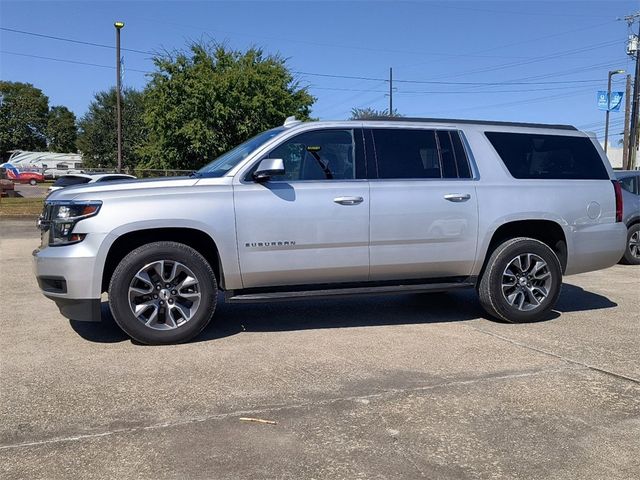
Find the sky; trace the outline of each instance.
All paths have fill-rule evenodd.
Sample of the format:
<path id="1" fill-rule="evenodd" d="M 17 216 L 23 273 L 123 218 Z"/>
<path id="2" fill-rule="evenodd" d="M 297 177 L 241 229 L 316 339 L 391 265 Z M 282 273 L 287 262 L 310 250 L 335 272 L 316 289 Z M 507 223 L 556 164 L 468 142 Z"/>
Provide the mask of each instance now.
<path id="1" fill-rule="evenodd" d="M 125 21 L 122 39 L 124 66 L 123 85 L 142 90 L 148 80 L 145 72 L 153 70 L 152 54 L 184 49 L 191 40 L 212 40 L 240 50 L 258 45 L 265 53 L 282 55 L 300 83 L 317 98 L 311 115 L 321 119 L 347 119 L 353 107 L 389 108 L 389 67 L 393 68 L 393 107 L 404 116 L 484 119 L 572 124 L 604 136 L 604 113 L 596 108 L 596 91 L 606 89 L 608 71 L 622 69 L 633 74 L 634 61 L 624 53 L 630 28 L 619 18 L 640 11 L 640 1 L 614 1 L 557 0 L 551 2 L 510 0 L 492 1 L 287 1 L 283 2 L 207 1 L 12 1 L 0 0 L 0 79 L 32 83 L 49 97 L 51 105 L 65 105 L 81 117 L 96 93 L 115 85 L 114 21 Z M 613 142 L 622 130 L 623 112 L 610 114 Z M 613 76 L 613 90 L 624 91 L 625 75 Z M 36 36 L 41 35 L 97 44 L 89 45 Z"/>

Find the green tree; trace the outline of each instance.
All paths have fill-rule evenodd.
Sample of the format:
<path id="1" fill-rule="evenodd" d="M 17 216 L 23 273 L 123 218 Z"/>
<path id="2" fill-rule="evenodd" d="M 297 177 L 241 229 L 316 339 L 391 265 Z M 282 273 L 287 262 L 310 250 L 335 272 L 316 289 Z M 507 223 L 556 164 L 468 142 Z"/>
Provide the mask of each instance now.
<path id="1" fill-rule="evenodd" d="M 84 164 L 88 167 L 115 168 L 117 164 L 116 95 L 116 88 L 97 93 L 88 110 L 78 123 L 79 131 L 77 143 L 78 148 L 83 154 Z M 123 166 L 136 167 L 140 161 L 139 151 L 145 139 L 146 133 L 143 117 L 144 106 L 143 93 L 132 89 L 124 89 L 122 99 L 123 151 Z"/>
<path id="2" fill-rule="evenodd" d="M 369 107 L 365 108 L 352 108 L 350 120 L 363 120 L 382 117 L 389 117 L 389 109 L 379 110 L 372 108 Z M 391 117 L 402 117 L 395 108 Z"/>
<path id="3" fill-rule="evenodd" d="M 27 83 L 0 81 L 0 154 L 5 155 L 9 150 L 18 149 L 39 151 L 46 149 L 46 131 L 48 111 L 48 97 L 39 89 Z"/>
<path id="4" fill-rule="evenodd" d="M 145 92 L 145 120 L 149 130 L 149 137 L 144 149 L 145 166 L 152 168 L 196 169 L 255 134 L 281 124 L 287 116 L 294 115 L 302 120 L 309 119 L 310 108 L 315 99 L 295 81 L 284 60 L 277 56 L 265 56 L 260 49 L 252 48 L 244 52 L 229 50 L 222 45 L 191 44 L 188 51 L 154 58 L 156 69 Z"/>
<path id="5" fill-rule="evenodd" d="M 54 152 L 71 153 L 76 151 L 77 130 L 75 114 L 66 107 L 62 106 L 53 106 L 49 112 L 46 132 L 49 150 Z"/>

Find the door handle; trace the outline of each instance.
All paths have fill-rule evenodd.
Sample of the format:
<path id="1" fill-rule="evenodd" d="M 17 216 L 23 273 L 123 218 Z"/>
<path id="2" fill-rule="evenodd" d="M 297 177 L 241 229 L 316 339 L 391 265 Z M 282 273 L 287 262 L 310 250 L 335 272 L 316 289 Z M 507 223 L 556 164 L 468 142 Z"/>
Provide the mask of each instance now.
<path id="1" fill-rule="evenodd" d="M 363 197 L 355 196 L 346 196 L 344 197 L 336 197 L 333 201 L 341 205 L 355 205 L 359 204 L 363 202 Z"/>
<path id="2" fill-rule="evenodd" d="M 472 195 L 468 194 L 459 194 L 455 193 L 457 194 L 448 194 L 444 195 L 444 199 L 445 199 L 452 202 L 464 202 L 470 199 Z"/>

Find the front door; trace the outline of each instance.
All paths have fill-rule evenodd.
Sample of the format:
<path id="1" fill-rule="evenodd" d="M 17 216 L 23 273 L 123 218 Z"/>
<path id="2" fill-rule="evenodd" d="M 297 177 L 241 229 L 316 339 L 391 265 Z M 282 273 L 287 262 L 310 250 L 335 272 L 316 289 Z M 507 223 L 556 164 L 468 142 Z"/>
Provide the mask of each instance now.
<path id="1" fill-rule="evenodd" d="M 257 183 L 248 176 L 233 185 L 240 269 L 244 288 L 366 281 L 369 277 L 369 184 L 363 172 L 364 164 L 362 129 L 321 129 L 301 133 L 281 143 L 262 158 L 282 158 L 285 165 L 285 175 L 273 177 L 267 182 Z"/>

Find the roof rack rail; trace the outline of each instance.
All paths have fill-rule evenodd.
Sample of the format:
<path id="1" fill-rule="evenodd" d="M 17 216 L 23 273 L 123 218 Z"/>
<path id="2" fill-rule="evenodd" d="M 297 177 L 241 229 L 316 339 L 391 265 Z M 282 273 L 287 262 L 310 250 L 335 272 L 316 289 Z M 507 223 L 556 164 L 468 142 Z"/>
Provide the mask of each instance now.
<path id="1" fill-rule="evenodd" d="M 435 118 L 409 117 L 388 116 L 380 116 L 363 119 L 365 121 L 397 121 L 414 122 L 437 123 L 450 123 L 471 124 L 497 126 L 514 126 L 521 127 L 544 128 L 548 128 L 577 131 L 578 129 L 574 125 L 558 124 L 547 124 L 539 123 L 517 122 L 499 121 L 483 120 L 459 119 Z"/>

